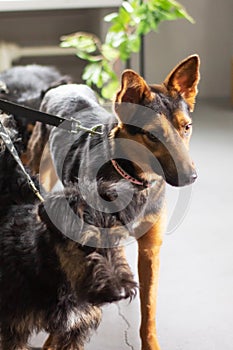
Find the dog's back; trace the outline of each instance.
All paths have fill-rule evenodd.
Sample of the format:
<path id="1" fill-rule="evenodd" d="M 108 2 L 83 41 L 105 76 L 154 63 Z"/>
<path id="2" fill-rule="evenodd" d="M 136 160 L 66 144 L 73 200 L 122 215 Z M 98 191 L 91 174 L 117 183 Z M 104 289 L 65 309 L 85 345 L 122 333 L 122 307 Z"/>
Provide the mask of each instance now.
<path id="1" fill-rule="evenodd" d="M 46 66 L 35 65 L 21 66 L 17 66 L 5 71 L 0 73 L 0 81 L 1 85 L 0 98 L 12 101 L 24 105 L 36 108 L 38 109 L 40 105 L 41 99 L 41 92 L 45 90 L 53 83 L 61 79 L 61 75 L 55 68 Z"/>
<path id="2" fill-rule="evenodd" d="M 43 100 L 41 106 L 41 110 L 48 113 L 61 116 L 79 122 L 83 127 L 90 128 L 101 124 L 106 126 L 112 123 L 116 123 L 116 117 L 111 113 L 110 113 L 98 103 L 94 91 L 89 88 L 88 86 L 80 84 L 70 84 L 68 85 L 64 85 L 48 91 Z M 62 179 L 62 171 L 64 159 L 64 155 L 67 155 L 72 146 L 82 143 L 81 147 L 83 148 L 87 134 L 82 131 L 73 134 L 69 134 L 60 128 L 53 128 L 50 134 L 49 144 L 54 164 L 59 178 Z M 82 142 L 82 138 L 84 138 L 83 143 Z"/>

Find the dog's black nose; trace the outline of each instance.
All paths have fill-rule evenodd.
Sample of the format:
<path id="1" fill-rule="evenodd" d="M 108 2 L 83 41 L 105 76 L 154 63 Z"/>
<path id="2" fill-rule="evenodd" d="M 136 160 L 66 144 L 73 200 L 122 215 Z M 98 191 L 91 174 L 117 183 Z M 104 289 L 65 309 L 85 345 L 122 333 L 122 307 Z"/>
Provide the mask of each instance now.
<path id="1" fill-rule="evenodd" d="M 196 171 L 193 171 L 190 175 L 190 173 L 180 175 L 178 178 L 179 184 L 179 186 L 183 186 L 192 184 L 197 179 L 197 175 Z"/>
<path id="2" fill-rule="evenodd" d="M 194 171 L 190 172 L 177 172 L 177 173 L 172 175 L 168 173 L 165 173 L 164 175 L 166 182 L 173 186 L 177 187 L 181 187 L 192 184 L 197 178 L 197 173 Z"/>
<path id="3" fill-rule="evenodd" d="M 196 172 L 194 172 L 191 176 L 191 182 L 194 182 L 197 178 L 198 176 Z"/>

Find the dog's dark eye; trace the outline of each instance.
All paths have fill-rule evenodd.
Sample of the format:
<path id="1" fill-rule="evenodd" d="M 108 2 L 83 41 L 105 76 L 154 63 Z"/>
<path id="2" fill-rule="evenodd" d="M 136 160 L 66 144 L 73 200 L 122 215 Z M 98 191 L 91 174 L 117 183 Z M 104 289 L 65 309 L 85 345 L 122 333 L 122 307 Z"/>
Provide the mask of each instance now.
<path id="1" fill-rule="evenodd" d="M 185 136 L 186 134 L 187 136 L 190 132 L 192 127 L 192 123 L 188 123 L 190 124 L 186 124 L 184 127 Z"/>

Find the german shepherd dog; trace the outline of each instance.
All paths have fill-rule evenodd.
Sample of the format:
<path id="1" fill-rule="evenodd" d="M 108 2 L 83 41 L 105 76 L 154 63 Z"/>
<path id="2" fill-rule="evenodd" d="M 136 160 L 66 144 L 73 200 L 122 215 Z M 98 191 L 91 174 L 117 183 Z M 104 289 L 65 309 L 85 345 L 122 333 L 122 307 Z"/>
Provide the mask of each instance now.
<path id="1" fill-rule="evenodd" d="M 132 192 L 130 205 L 120 209 L 127 214 L 128 221 L 133 229 L 132 234 L 137 238 L 139 250 L 138 263 L 138 269 L 140 286 L 141 318 L 140 334 L 142 350 L 159 350 L 155 321 L 156 309 L 156 296 L 158 285 L 159 261 L 159 254 L 166 222 L 165 195 L 165 183 L 175 186 L 183 186 L 191 184 L 196 180 L 197 176 L 194 165 L 189 155 L 189 142 L 192 132 L 192 124 L 191 113 L 193 112 L 199 79 L 199 59 L 198 55 L 192 55 L 177 65 L 160 85 L 148 85 L 144 79 L 131 69 L 123 72 L 121 82 L 121 87 L 115 98 L 115 114 L 107 113 L 98 103 L 91 89 L 82 85 L 66 85 L 58 87 L 47 92 L 42 102 L 42 110 L 49 113 L 67 117 L 80 122 L 84 126 L 90 128 L 99 124 L 103 124 L 97 129 L 100 133 L 92 136 L 87 132 L 69 135 L 64 131 L 58 128 L 52 130 L 50 134 L 50 147 L 52 159 L 58 176 L 66 187 L 68 183 L 82 183 L 83 175 L 88 175 L 91 181 L 111 182 L 116 184 L 123 178 L 131 184 Z M 137 207 L 137 216 L 132 209 Z"/>

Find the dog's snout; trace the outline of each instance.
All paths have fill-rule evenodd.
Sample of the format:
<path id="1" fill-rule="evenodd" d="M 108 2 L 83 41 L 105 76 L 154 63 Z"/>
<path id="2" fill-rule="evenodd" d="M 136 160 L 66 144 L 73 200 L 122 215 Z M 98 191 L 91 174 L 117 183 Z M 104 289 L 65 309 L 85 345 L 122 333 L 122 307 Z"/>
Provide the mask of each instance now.
<path id="1" fill-rule="evenodd" d="M 132 283 L 132 282 L 127 285 L 118 289 L 119 290 L 115 290 L 114 296 L 111 302 L 119 301 L 124 299 L 128 299 L 128 297 L 131 301 L 136 295 L 136 287 L 137 287 L 135 282 Z"/>
<path id="2" fill-rule="evenodd" d="M 197 177 L 197 173 L 194 169 L 189 176 L 189 183 L 187 184 L 191 184 L 196 181 L 196 180 L 198 176 Z"/>
<path id="3" fill-rule="evenodd" d="M 193 172 L 188 173 L 184 173 L 178 177 L 178 186 L 182 186 L 189 185 L 193 183 L 194 183 L 197 178 L 197 174 L 195 170 L 191 171 Z"/>
<path id="4" fill-rule="evenodd" d="M 115 289 L 113 292 L 112 290 L 110 296 L 109 294 L 109 299 L 107 301 L 111 303 L 112 302 L 120 301 L 121 300 L 127 298 L 126 294 L 126 290 L 125 292 L 124 288 L 119 288 L 121 289 Z"/>
<path id="5" fill-rule="evenodd" d="M 196 180 L 198 176 L 196 172 L 194 172 L 191 176 L 191 180 L 192 182 L 196 181 Z"/>
<path id="6" fill-rule="evenodd" d="M 179 187 L 183 187 L 184 186 L 189 185 L 195 182 L 198 176 L 196 171 L 193 168 L 189 169 L 180 169 L 175 167 L 171 169 L 173 170 L 168 171 L 168 169 L 164 169 L 164 177 L 167 183 L 168 183 L 173 186 Z"/>

